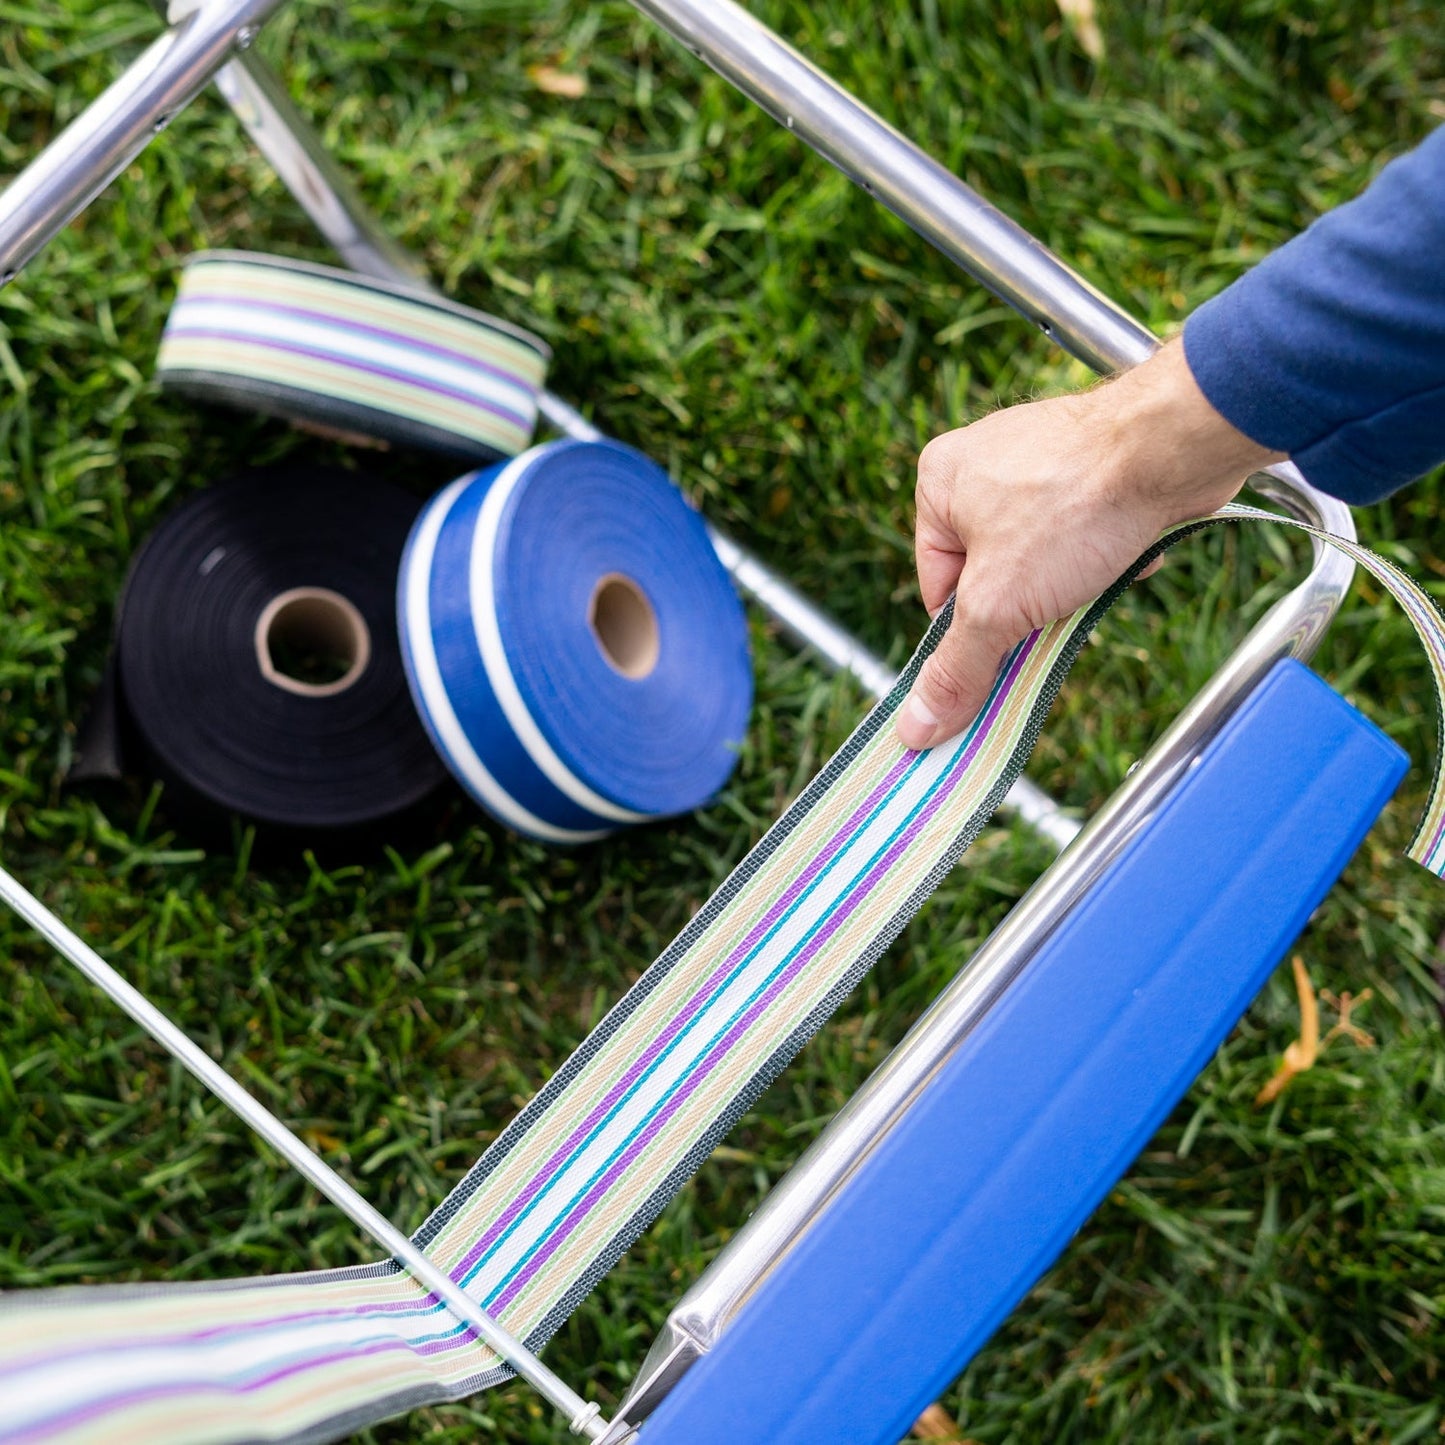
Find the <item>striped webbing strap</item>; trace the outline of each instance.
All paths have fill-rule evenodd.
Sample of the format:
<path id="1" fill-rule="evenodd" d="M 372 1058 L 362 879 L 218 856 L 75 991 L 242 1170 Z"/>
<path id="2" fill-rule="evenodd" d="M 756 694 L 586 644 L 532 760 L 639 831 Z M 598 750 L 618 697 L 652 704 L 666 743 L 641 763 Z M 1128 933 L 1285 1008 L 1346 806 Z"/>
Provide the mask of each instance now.
<path id="1" fill-rule="evenodd" d="M 1103 598 L 1025 639 L 1010 655 L 983 710 L 963 736 L 923 754 L 901 750 L 889 720 L 950 618 L 940 614 L 891 695 L 880 703 L 677 938 L 483 1156 L 418 1233 L 417 1240 L 487 1310 L 538 1349 L 879 956 L 972 841 L 1020 771 L 1054 696 L 1089 631 L 1142 566 L 1179 537 L 1228 518 L 1287 519 L 1239 506 L 1170 532 Z M 386 1264 L 221 1284 L 62 1289 L 0 1299 L 0 1442 L 326 1440 L 411 1406 L 462 1397 L 506 1377 L 494 1356 L 406 1274 Z M 1445 685 L 1445 629 L 1432 601 L 1394 566 L 1357 545 L 1330 538 L 1401 601 L 1426 648 L 1438 694 Z M 1410 856 L 1441 874 L 1444 806 L 1438 772 Z"/>

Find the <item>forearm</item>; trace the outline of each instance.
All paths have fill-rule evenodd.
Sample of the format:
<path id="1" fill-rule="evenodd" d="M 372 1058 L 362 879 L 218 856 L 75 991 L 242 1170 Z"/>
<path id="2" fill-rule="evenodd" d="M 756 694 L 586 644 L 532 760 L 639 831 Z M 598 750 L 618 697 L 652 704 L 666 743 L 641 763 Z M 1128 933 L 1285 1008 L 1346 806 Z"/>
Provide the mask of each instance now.
<path id="1" fill-rule="evenodd" d="M 1189 317 L 1183 343 L 1191 370 L 1214 408 L 1256 441 L 1289 454 L 1312 483 L 1352 504 L 1376 500 L 1445 459 L 1445 127 L 1439 128 L 1412 152 L 1391 163 L 1362 195 L 1324 216 Z"/>
<path id="2" fill-rule="evenodd" d="M 1289 455 L 1319 487 L 1353 503 L 1377 498 L 1445 458 L 1445 132 L 1444 127 L 1411 154 L 1390 165 L 1364 196 L 1327 216 L 1191 316 L 1183 336 L 1136 369 L 1087 392 L 1011 408 L 931 441 L 919 462 L 917 563 L 924 604 L 934 612 L 954 593 L 954 622 L 923 670 L 897 722 L 901 740 L 912 748 L 933 746 L 964 727 L 986 697 L 1002 654 L 1031 630 L 1074 610 L 1102 591 L 1171 524 L 1215 509 L 1233 496 L 1251 472 Z"/>

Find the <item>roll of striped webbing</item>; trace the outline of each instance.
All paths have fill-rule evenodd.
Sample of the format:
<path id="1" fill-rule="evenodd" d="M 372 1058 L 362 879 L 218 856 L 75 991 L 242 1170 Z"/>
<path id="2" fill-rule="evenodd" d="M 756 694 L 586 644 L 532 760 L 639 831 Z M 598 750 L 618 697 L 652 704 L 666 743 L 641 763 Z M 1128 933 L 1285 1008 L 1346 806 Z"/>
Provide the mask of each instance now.
<path id="1" fill-rule="evenodd" d="M 256 253 L 215 251 L 195 254 L 186 262 L 157 356 L 157 378 L 164 387 L 200 399 L 284 417 L 298 423 L 388 444 L 416 446 L 481 461 L 514 455 L 530 443 L 551 349 L 539 338 L 502 320 L 422 291 L 319 265 Z"/>
<path id="2" fill-rule="evenodd" d="M 539 1349 L 884 950 L 973 839 L 1021 769 L 1054 696 L 1089 631 L 1140 568 L 1172 542 L 1218 520 L 1277 517 L 1237 506 L 1172 531 L 1100 600 L 1024 639 L 1008 658 L 982 711 L 962 736 L 923 754 L 901 749 L 890 720 L 951 617 L 940 614 L 891 695 L 878 705 L 684 930 L 489 1149 L 418 1233 L 417 1242 L 495 1318 Z M 502 1380 L 508 1372 L 448 1311 L 391 1262 L 233 1283 L 54 1290 L 0 1299 L 0 1441 L 18 1442 L 322 1441 L 412 1406 L 461 1397 Z M 1428 595 L 1390 564 L 1352 543 L 1327 539 L 1371 571 L 1404 606 L 1427 652 L 1438 698 L 1445 683 L 1445 625 Z M 1410 855 L 1437 873 L 1445 872 L 1445 805 L 1438 771 Z"/>
<path id="3" fill-rule="evenodd" d="M 398 583 L 398 631 L 415 704 L 439 752 L 461 785 L 501 823 L 545 841 L 569 844 L 598 838 L 624 825 L 690 811 L 708 801 L 727 781 L 744 738 L 752 694 L 752 673 L 743 608 L 698 516 L 663 471 L 641 453 L 613 442 L 554 441 L 493 468 L 461 478 L 430 501 L 413 528 Z"/>

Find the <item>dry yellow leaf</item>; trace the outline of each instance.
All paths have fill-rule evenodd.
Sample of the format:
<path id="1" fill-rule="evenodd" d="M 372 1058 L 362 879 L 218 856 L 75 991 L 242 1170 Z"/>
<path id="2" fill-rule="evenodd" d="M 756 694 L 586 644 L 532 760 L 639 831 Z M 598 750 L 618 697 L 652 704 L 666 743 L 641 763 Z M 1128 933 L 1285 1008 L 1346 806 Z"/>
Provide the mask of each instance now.
<path id="1" fill-rule="evenodd" d="M 545 93 L 571 99 L 579 99 L 587 94 L 588 82 L 585 74 L 560 70 L 552 66 L 534 65 L 527 68 L 527 75 L 536 88 Z"/>
<path id="2" fill-rule="evenodd" d="M 920 1439 L 951 1442 L 951 1445 L 973 1445 L 960 1432 L 958 1426 L 949 1414 L 935 1403 L 927 1408 L 914 1424 L 910 1433 L 912 1437 Z"/>
<path id="3" fill-rule="evenodd" d="M 1353 1022 L 1353 1009 L 1371 998 L 1371 990 L 1365 988 L 1358 997 L 1346 992 L 1337 999 L 1327 991 L 1323 994 L 1327 1002 L 1338 1009 L 1340 1019 L 1321 1040 L 1319 1029 L 1319 1009 L 1315 991 L 1302 959 L 1296 955 L 1291 961 L 1300 1009 L 1300 1037 L 1287 1047 L 1275 1074 L 1256 1095 L 1256 1107 L 1272 1102 L 1288 1085 L 1293 1078 L 1314 1066 L 1325 1046 L 1336 1037 L 1343 1035 L 1360 1047 L 1373 1048 L 1374 1038 Z"/>
<path id="4" fill-rule="evenodd" d="M 1097 22 L 1094 0 L 1057 0 L 1059 11 L 1085 53 L 1096 63 L 1102 62 L 1105 52 L 1104 38 Z"/>

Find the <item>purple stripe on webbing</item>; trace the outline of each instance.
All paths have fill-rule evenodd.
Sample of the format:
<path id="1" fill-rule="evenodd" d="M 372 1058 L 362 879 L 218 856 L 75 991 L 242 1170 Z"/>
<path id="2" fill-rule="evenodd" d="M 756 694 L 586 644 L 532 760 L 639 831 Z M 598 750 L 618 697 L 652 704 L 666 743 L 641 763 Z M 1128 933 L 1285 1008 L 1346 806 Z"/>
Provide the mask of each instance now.
<path id="1" fill-rule="evenodd" d="M 847 919 L 911 844 L 962 779 L 998 714 L 1014 680 L 1040 633 L 1034 632 L 1022 643 L 983 723 L 948 775 L 939 783 L 923 808 L 853 892 L 837 907 L 806 946 L 719 1042 L 698 1068 L 688 1076 L 645 1129 L 521 1269 L 511 1283 L 497 1298 L 491 1308 L 503 1312 L 526 1284 L 640 1154 L 670 1118 Z"/>
<path id="2" fill-rule="evenodd" d="M 1427 857 L 1433 853 L 1440 843 L 1443 834 L 1445 834 L 1445 814 L 1442 814 L 1442 818 L 1440 823 L 1437 827 L 1426 850 Z"/>
<path id="3" fill-rule="evenodd" d="M 527 421 L 520 414 L 473 394 L 463 392 L 399 371 L 361 362 L 349 357 L 262 337 L 207 328 L 175 327 L 168 332 L 171 338 L 215 340 L 244 343 L 312 359 L 342 364 L 352 370 L 401 382 L 444 397 L 478 407 L 520 427 L 525 427 Z"/>
<path id="4" fill-rule="evenodd" d="M 774 1001 L 891 868 L 956 787 L 988 733 L 1022 665 L 1038 638 L 1035 632 L 1023 643 L 976 736 L 909 826 L 793 961 L 710 1053 L 698 1070 L 688 1077 L 629 1149 L 594 1187 L 519 1274 L 493 1307 L 494 1316 L 500 1314 L 679 1108 Z M 349 1359 L 403 1349 L 421 1357 L 444 1353 L 472 1340 L 465 1330 L 453 1338 L 414 1347 L 399 1339 L 298 1361 L 241 1386 L 229 1387 L 232 1393 L 248 1393 L 263 1389 L 293 1375 Z M 63 1425 L 76 1425 L 120 1406 L 194 1392 L 196 1385 L 158 1387 L 122 1398 L 111 1397 L 41 1423 L 15 1439 L 39 1439 Z M 889 773 L 890 780 L 914 758 L 911 752 Z M 370 1307 L 378 1313 L 395 1308 L 403 1302 Z M 833 849 L 848 830 L 847 826 L 828 846 Z M 823 853 L 814 863 L 822 867 Z M 787 906 L 781 899 L 774 909 Z M 886 779 L 879 790 L 892 785 Z M 805 886 L 801 877 L 795 887 Z"/>
<path id="5" fill-rule="evenodd" d="M 627 1091 L 702 1007 L 709 993 L 772 926 L 835 855 L 861 819 L 876 806 L 880 798 L 895 784 L 915 755 L 907 752 L 830 840 L 692 996 L 676 1016 L 594 1108 L 488 1230 L 451 1271 L 451 1277 L 459 1282 L 552 1177 L 559 1165 Z"/>
<path id="6" fill-rule="evenodd" d="M 899 760 L 845 823 L 712 974 L 684 1008 L 578 1128 L 452 1272 L 453 1278 L 461 1278 L 537 1193 L 560 1162 L 611 1107 L 697 1011 L 718 982 L 776 921 L 832 858 L 859 823 L 900 778 L 915 755 L 908 752 Z M 146 1342 L 153 1347 L 207 1339 L 229 1333 L 237 1335 L 274 1327 L 353 1315 L 382 1315 L 406 1311 L 421 1312 L 440 1305 L 438 1298 L 428 1290 L 422 1302 L 402 1300 L 360 1305 L 353 1309 L 311 1310 L 208 1329 Z M 440 1353 L 472 1338 L 468 1331 L 457 1339 L 415 1347 L 422 1353 Z M 66 1357 L 57 1355 L 45 1361 L 52 1364 Z M 79 1359 L 95 1350 L 74 1352 Z M 11 1371 L 0 1371 L 0 1380 Z"/>
<path id="7" fill-rule="evenodd" d="M 19 1433 L 5 1437 L 9 1445 L 23 1445 L 27 1441 L 41 1441 L 64 1429 L 68 1430 L 122 1408 L 173 1397 L 182 1397 L 211 1387 L 232 1395 L 243 1395 L 265 1390 L 287 1378 L 305 1371 L 344 1361 L 403 1349 L 413 1354 L 418 1353 L 402 1341 L 386 1340 L 373 1344 L 297 1361 L 241 1384 L 190 1383 L 155 1386 L 120 1395 L 109 1395 L 80 1407 L 32 1424 Z"/>
<path id="8" fill-rule="evenodd" d="M 193 292 L 185 297 L 184 306 L 219 304 L 319 321 L 333 327 L 373 336 L 387 341 L 400 343 L 409 349 L 456 361 L 517 385 L 518 379 L 515 373 L 464 352 L 415 338 L 403 332 L 302 307 L 262 300 Z M 514 344 L 525 345 L 508 336 Z"/>

